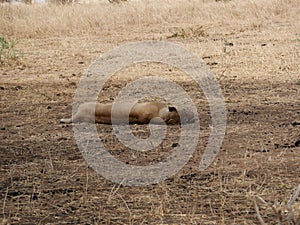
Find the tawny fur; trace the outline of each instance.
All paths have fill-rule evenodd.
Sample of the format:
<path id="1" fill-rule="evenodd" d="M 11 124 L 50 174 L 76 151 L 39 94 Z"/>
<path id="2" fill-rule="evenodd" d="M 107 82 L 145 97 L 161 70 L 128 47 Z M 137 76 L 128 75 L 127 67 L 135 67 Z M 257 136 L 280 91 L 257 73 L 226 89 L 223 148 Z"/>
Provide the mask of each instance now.
<path id="1" fill-rule="evenodd" d="M 120 104 L 115 106 L 114 123 L 125 123 L 129 120 L 129 124 L 148 124 L 151 120 L 151 123 L 155 123 L 159 124 L 163 123 L 170 124 L 180 124 L 180 118 L 178 113 L 175 107 L 170 106 L 166 103 L 154 102 L 148 102 L 146 103 L 138 103 L 134 104 L 130 110 L 130 104 Z M 111 114 L 112 116 L 112 104 L 90 103 L 85 103 L 80 105 L 76 114 L 71 118 L 65 119 L 61 119 L 60 122 L 62 123 L 83 122 L 108 124 L 112 124 Z M 128 119 L 128 113 L 129 109 L 130 111 Z"/>

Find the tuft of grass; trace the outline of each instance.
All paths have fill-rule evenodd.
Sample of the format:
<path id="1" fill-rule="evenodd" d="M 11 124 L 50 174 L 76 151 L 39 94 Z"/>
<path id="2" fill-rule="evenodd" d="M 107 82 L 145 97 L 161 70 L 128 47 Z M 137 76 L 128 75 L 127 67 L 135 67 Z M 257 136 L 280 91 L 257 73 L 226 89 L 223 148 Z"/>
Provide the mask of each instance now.
<path id="1" fill-rule="evenodd" d="M 117 3 L 118 4 L 122 2 L 126 2 L 128 0 L 107 0 L 111 3 Z"/>
<path id="2" fill-rule="evenodd" d="M 16 49 L 15 47 L 17 43 L 17 41 L 13 40 L 8 40 L 3 37 L 0 36 L 0 65 L 7 64 L 9 64 L 14 61 L 19 61 L 22 56 L 22 52 Z"/>
<path id="3" fill-rule="evenodd" d="M 300 204 L 296 201 L 299 196 L 300 192 L 300 184 L 299 184 L 295 192 L 294 196 L 291 197 L 289 201 L 284 200 L 280 202 L 284 203 L 279 205 L 275 204 L 273 205 L 267 202 L 262 198 L 258 196 L 256 198 L 262 203 L 266 206 L 270 208 L 273 212 L 274 217 L 278 219 L 277 220 L 278 224 L 299 224 L 300 218 Z M 255 196 L 253 199 L 254 201 L 255 209 L 257 216 L 258 219 L 261 225 L 266 225 L 266 224 L 260 213 L 258 205 L 256 201 Z"/>
<path id="4" fill-rule="evenodd" d="M 208 35 L 204 29 L 203 26 L 193 26 L 195 27 L 181 28 L 175 28 L 168 30 L 172 33 L 171 34 L 170 36 L 167 36 L 167 38 L 175 38 L 192 39 L 198 39 L 202 37 L 207 37 Z"/>

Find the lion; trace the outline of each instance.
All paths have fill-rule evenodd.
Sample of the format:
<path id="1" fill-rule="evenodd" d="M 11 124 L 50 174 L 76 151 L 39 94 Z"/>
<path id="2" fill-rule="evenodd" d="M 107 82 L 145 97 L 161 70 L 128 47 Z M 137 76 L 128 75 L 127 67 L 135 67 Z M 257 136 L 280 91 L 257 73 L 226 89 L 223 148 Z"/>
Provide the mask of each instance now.
<path id="1" fill-rule="evenodd" d="M 170 125 L 180 124 L 180 117 L 178 112 L 176 108 L 166 103 L 154 102 L 139 103 L 131 104 L 126 103 L 115 105 L 114 108 L 113 121 L 112 118 L 112 112 L 113 104 L 108 104 L 96 103 L 90 102 L 81 104 L 78 109 L 77 113 L 71 118 L 65 119 L 60 120 L 61 123 L 84 122 L 91 123 L 95 122 L 100 124 L 125 123 L 129 122 L 131 124 L 146 124 L 151 123 L 158 124 L 162 124 L 164 123 Z M 128 111 L 129 113 L 129 119 L 128 116 Z"/>

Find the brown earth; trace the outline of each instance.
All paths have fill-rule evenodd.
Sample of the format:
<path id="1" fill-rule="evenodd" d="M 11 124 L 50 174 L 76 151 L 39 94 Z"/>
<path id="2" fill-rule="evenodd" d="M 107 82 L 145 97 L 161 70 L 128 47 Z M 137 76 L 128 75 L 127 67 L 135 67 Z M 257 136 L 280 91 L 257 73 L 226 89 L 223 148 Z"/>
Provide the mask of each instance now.
<path id="1" fill-rule="evenodd" d="M 276 224 L 280 213 L 283 217 L 283 224 L 287 224 L 285 208 L 287 203 L 299 184 L 300 165 L 300 106 L 299 63 L 300 39 L 297 21 L 277 21 L 271 24 L 254 24 L 250 25 L 232 24 L 219 24 L 206 28 L 205 35 L 196 27 L 191 27 L 186 24 L 175 24 L 180 30 L 171 32 L 158 26 L 148 27 L 125 33 L 106 33 L 97 35 L 33 39 L 21 39 L 18 48 L 25 52 L 22 61 L 1 67 L 1 122 L 0 126 L 1 140 L 1 214 L 3 224 L 259 224 L 254 206 L 253 196 L 259 196 L 282 212 L 276 213 L 268 206 L 258 201 L 261 215 L 267 224 Z M 210 116 L 206 100 L 201 90 L 189 79 L 177 79 L 179 75 L 185 76 L 178 69 L 154 63 L 134 65 L 119 72 L 115 78 L 109 81 L 100 96 L 100 101 L 107 102 L 112 101 L 120 89 L 129 81 L 134 80 L 137 75 L 141 76 L 149 74 L 169 77 L 183 87 L 194 100 L 198 108 L 201 125 L 200 142 L 193 156 L 182 170 L 172 177 L 157 184 L 141 187 L 128 187 L 116 184 L 104 178 L 89 167 L 76 145 L 71 126 L 59 124 L 60 119 L 71 115 L 73 97 L 79 82 L 89 65 L 104 53 L 128 41 L 147 40 L 151 39 L 172 41 L 180 44 L 204 59 L 220 84 L 225 98 L 228 115 L 226 135 L 220 152 L 213 164 L 203 172 L 197 170 L 209 133 Z M 169 128 L 167 138 L 163 144 L 151 153 L 138 153 L 125 148 L 117 141 L 110 125 L 97 125 L 99 134 L 112 154 L 122 161 L 130 164 L 145 165 L 158 162 L 168 155 L 178 140 L 179 127 L 173 126 Z M 142 137 L 147 136 L 147 126 L 134 125 L 132 129 L 135 134 Z M 293 205 L 296 220 L 296 224 L 300 224 L 299 198 Z"/>

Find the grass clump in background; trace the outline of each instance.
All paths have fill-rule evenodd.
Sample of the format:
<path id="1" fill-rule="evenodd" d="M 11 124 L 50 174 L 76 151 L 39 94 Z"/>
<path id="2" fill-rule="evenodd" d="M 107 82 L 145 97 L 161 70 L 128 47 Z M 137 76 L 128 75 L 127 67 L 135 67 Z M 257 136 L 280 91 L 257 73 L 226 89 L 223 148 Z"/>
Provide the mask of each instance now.
<path id="1" fill-rule="evenodd" d="M 3 37 L 0 36 L 0 65 L 9 64 L 13 63 L 11 62 L 16 62 L 20 60 L 22 56 L 23 55 L 21 51 L 16 49 L 16 47 L 17 41 L 13 40 L 8 40 Z"/>

